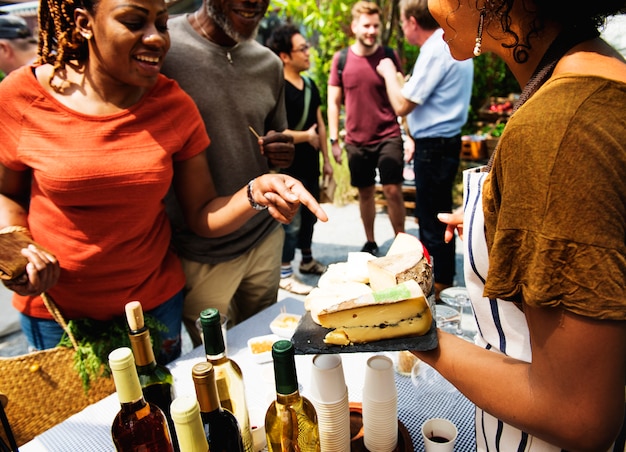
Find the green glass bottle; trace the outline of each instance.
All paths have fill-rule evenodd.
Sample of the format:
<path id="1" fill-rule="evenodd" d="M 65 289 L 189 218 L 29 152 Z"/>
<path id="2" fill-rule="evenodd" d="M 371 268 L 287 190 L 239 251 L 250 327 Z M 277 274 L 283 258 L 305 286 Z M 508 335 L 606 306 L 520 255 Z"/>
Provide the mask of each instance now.
<path id="1" fill-rule="evenodd" d="M 293 346 L 289 340 L 279 340 L 273 344 L 272 349 L 276 389 L 276 399 L 268 408 L 265 419 L 265 424 L 268 452 L 320 452 L 319 430 L 316 411 L 312 403 L 299 394 Z"/>
<path id="2" fill-rule="evenodd" d="M 253 452 L 253 444 L 248 409 L 246 401 L 243 377 L 240 367 L 231 359 L 226 356 L 224 338 L 222 333 L 219 310 L 213 308 L 209 308 L 202 311 L 200 315 L 200 320 L 202 327 L 206 357 L 207 361 L 213 365 L 215 370 L 215 379 L 218 391 L 221 407 L 233 413 L 239 424 L 245 452 Z"/>
<path id="3" fill-rule="evenodd" d="M 126 304 L 125 309 L 126 317 L 129 328 L 129 337 L 143 394 L 147 402 L 158 406 L 164 413 L 169 423 L 175 450 L 179 450 L 178 443 L 170 412 L 171 404 L 175 397 L 173 376 L 168 368 L 157 363 L 152 346 L 149 331 L 145 325 L 142 307 L 139 301 L 133 301 Z"/>

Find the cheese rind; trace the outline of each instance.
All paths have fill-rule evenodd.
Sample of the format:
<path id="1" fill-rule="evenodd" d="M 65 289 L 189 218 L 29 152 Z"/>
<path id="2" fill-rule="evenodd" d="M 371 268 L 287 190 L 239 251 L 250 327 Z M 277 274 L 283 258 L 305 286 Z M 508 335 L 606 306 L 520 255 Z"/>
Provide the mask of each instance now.
<path id="1" fill-rule="evenodd" d="M 395 286 L 405 281 L 414 280 L 418 282 L 425 294 L 429 294 L 432 290 L 432 267 L 423 256 L 423 253 L 408 252 L 408 253 L 397 254 L 381 257 L 367 262 L 369 274 L 370 286 L 375 292 Z"/>
<path id="2" fill-rule="evenodd" d="M 319 324 L 318 315 L 319 312 L 328 308 L 359 297 L 360 296 L 373 293 L 371 289 L 367 284 L 353 282 L 336 283 L 331 286 L 314 288 L 305 298 L 305 309 L 311 312 L 311 316 L 314 321 Z"/>
<path id="3" fill-rule="evenodd" d="M 368 326 L 387 324 L 395 324 L 402 320 L 414 317 L 425 310 L 428 306 L 422 290 L 417 282 L 411 280 L 382 291 L 363 295 L 355 299 L 345 301 L 328 307 L 318 312 L 317 317 L 321 326 L 329 328 Z"/>
<path id="4" fill-rule="evenodd" d="M 429 331 L 432 323 L 432 315 L 430 309 L 426 308 L 424 312 L 413 318 L 402 320 L 396 324 L 380 326 L 342 327 L 329 332 L 324 339 L 325 343 L 333 345 L 346 345 L 372 342 L 380 340 L 404 337 L 423 336 Z"/>
<path id="5" fill-rule="evenodd" d="M 378 304 L 365 307 L 359 307 L 351 309 L 324 314 L 319 313 L 318 317 L 321 325 L 326 328 L 352 327 L 396 324 L 402 320 L 414 317 L 423 311 L 425 302 L 423 298 L 413 298 L 406 300 L 400 301 L 393 303 Z"/>

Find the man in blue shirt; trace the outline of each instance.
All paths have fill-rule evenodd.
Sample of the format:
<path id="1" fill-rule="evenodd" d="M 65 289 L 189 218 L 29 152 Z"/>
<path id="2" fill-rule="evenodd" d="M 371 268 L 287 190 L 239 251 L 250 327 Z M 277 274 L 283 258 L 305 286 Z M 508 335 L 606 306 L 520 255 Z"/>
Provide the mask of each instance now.
<path id="1" fill-rule="evenodd" d="M 434 259 L 435 291 L 437 300 L 441 290 L 452 285 L 455 273 L 455 242 L 445 243 L 444 236 L 446 225 L 438 220 L 437 213 L 452 211 L 452 189 L 460 161 L 461 141 L 461 128 L 467 120 L 473 80 L 473 64 L 472 60 L 458 61 L 453 58 L 443 38 L 443 32 L 428 10 L 427 0 L 400 0 L 402 30 L 409 44 L 420 46 L 420 52 L 409 80 L 402 87 L 396 76 L 396 69 L 390 59 L 381 60 L 376 70 L 385 80 L 388 96 L 397 115 L 406 116 L 409 130 L 416 146 L 413 155 L 416 186 L 416 208 L 415 213 L 419 223 L 421 241 Z"/>

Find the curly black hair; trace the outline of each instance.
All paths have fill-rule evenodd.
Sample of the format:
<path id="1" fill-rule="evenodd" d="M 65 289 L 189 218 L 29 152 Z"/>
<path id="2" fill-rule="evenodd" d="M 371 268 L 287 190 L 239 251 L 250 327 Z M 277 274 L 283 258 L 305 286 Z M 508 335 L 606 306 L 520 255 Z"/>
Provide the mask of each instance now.
<path id="1" fill-rule="evenodd" d="M 513 49 L 514 58 L 517 63 L 524 63 L 528 58 L 528 51 L 532 46 L 531 41 L 543 30 L 547 23 L 553 22 L 559 24 L 565 29 L 574 29 L 587 30 L 591 28 L 597 28 L 604 24 L 607 17 L 612 15 L 626 12 L 626 0 L 599 0 L 580 2 L 575 4 L 568 0 L 522 0 L 525 8 L 532 18 L 525 26 L 524 36 L 520 36 L 510 28 L 511 22 L 510 13 L 515 2 L 520 0 L 476 0 L 476 5 L 478 9 L 484 8 L 486 21 L 498 22 L 505 34 L 512 38 L 511 42 L 503 43 L 504 47 Z"/>
<path id="2" fill-rule="evenodd" d="M 296 25 L 289 23 L 285 23 L 274 28 L 267 42 L 267 46 L 278 56 L 281 52 L 288 54 L 292 52 L 292 37 L 295 35 L 300 33 L 300 29 Z"/>

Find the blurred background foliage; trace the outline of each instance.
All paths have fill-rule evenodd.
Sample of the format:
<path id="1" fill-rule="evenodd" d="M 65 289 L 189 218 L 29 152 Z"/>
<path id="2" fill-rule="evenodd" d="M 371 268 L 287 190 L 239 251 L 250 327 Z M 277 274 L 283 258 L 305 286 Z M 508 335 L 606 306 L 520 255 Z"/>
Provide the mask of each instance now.
<path id="1" fill-rule="evenodd" d="M 301 27 L 303 34 L 309 41 L 312 46 L 310 75 L 318 85 L 323 100 L 325 100 L 327 82 L 334 53 L 351 44 L 353 37 L 350 30 L 351 16 L 351 8 L 354 2 L 346 3 L 333 0 L 272 0 L 265 19 L 259 31 L 259 41 L 263 43 L 270 33 L 273 26 L 282 21 L 288 21 Z M 476 112 L 491 96 L 506 97 L 511 93 L 520 91 L 519 85 L 501 59 L 493 54 L 486 54 L 474 59 L 475 69 L 473 91 L 468 122 L 464 133 L 475 133 L 472 125 L 477 118 Z M 376 0 L 383 12 L 381 38 L 381 44 L 394 48 L 401 60 L 405 74 L 410 74 L 419 52 L 418 48 L 407 43 L 402 33 L 399 20 L 399 8 L 397 0 Z"/>
<path id="2" fill-rule="evenodd" d="M 271 0 L 268 12 L 259 30 L 258 41 L 264 44 L 271 33 L 274 26 L 282 22 L 290 22 L 300 27 L 303 35 L 310 43 L 312 47 L 310 52 L 311 64 L 309 75 L 316 83 L 321 93 L 323 114 L 326 118 L 326 103 L 327 83 L 334 53 L 352 44 L 353 37 L 350 29 L 352 5 L 356 2 L 345 3 L 334 0 Z M 474 59 L 474 84 L 468 120 L 462 132 L 464 134 L 473 134 L 484 125 L 478 123 L 478 110 L 492 97 L 507 97 L 510 93 L 519 92 L 519 85 L 501 59 L 493 54 L 485 54 Z M 394 48 L 400 58 L 405 74 L 410 74 L 419 52 L 418 48 L 407 43 L 402 32 L 399 19 L 399 8 L 397 0 L 376 0 L 383 11 L 381 37 L 381 44 Z M 357 194 L 356 189 L 350 186 L 347 159 L 343 159 L 342 165 L 337 165 L 331 157 L 337 188 L 335 195 L 335 203 L 340 205 L 355 199 Z"/>

